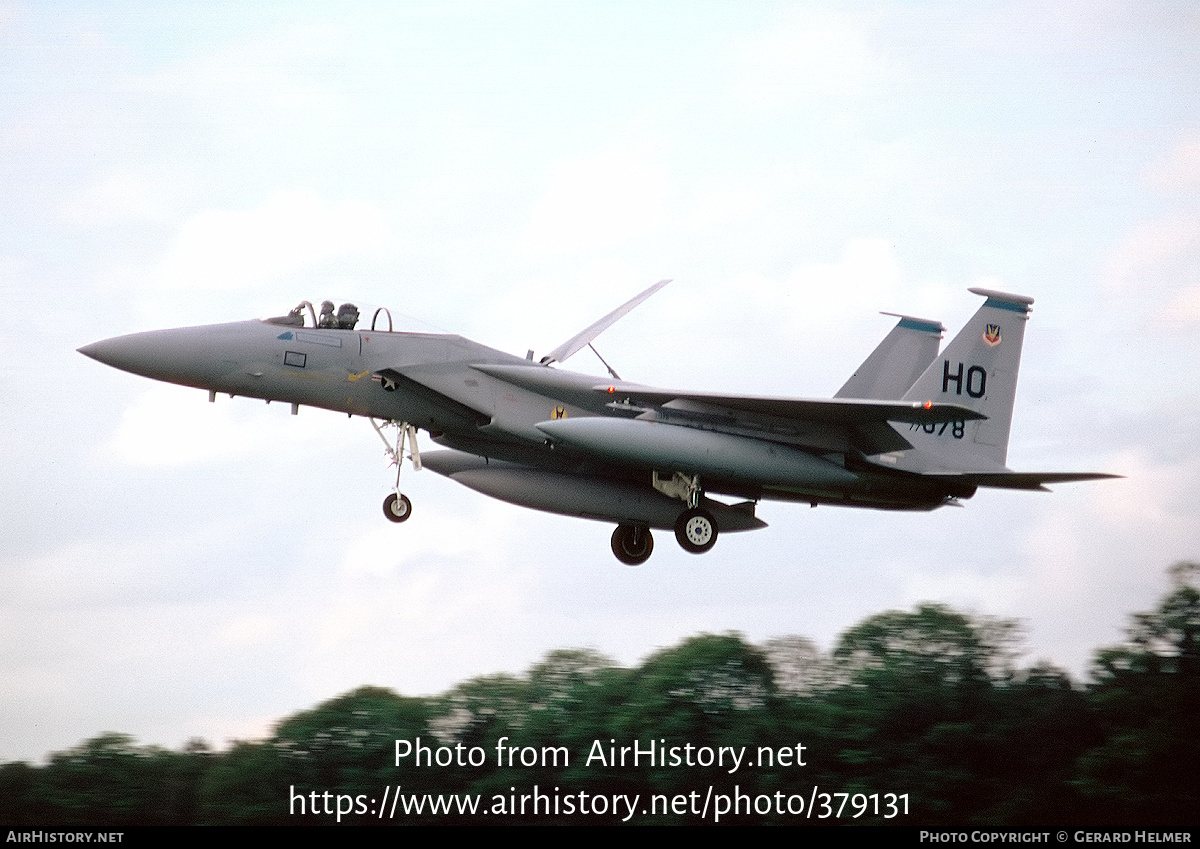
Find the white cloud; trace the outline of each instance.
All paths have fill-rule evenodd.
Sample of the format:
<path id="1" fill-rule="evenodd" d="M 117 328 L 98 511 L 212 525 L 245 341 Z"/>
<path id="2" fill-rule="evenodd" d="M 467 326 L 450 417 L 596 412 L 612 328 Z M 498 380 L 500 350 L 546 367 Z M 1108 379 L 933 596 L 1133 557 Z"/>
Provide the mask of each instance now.
<path id="1" fill-rule="evenodd" d="M 71 222 L 94 226 L 126 222 L 138 223 L 158 220 L 165 210 L 164 188 L 162 184 L 138 174 L 123 172 L 110 172 L 93 182 L 65 204 L 62 211 L 65 219 Z"/>
<path id="2" fill-rule="evenodd" d="M 1181 258 L 1195 251 L 1200 244 L 1200 221 L 1193 216 L 1171 216 L 1144 222 L 1131 229 L 1120 241 L 1111 253 L 1107 263 L 1105 281 L 1111 291 L 1141 290 L 1148 289 L 1161 291 L 1163 274 L 1178 263 Z"/>
<path id="3" fill-rule="evenodd" d="M 1192 131 L 1184 136 L 1166 157 L 1154 165 L 1150 170 L 1148 175 L 1151 182 L 1159 187 L 1170 190 L 1189 189 L 1200 187 L 1200 131 Z"/>
<path id="4" fill-rule="evenodd" d="M 850 19 L 825 14 L 806 8 L 803 14 L 763 35 L 743 41 L 734 53 L 742 72 L 733 85 L 734 94 L 743 102 L 753 107 L 770 110 L 790 108 L 817 98 L 847 98 L 864 93 L 884 78 L 881 60 L 872 50 L 866 30 Z"/>
<path id="5" fill-rule="evenodd" d="M 292 26 L 264 32 L 254 32 L 248 37 L 215 50 L 204 51 L 158 69 L 140 81 L 146 90 L 162 93 L 181 105 L 190 120 L 199 120 L 207 131 L 216 131 L 229 145 L 242 145 L 278 134 L 286 135 L 289 146 L 302 145 L 343 122 L 344 117 L 334 81 L 345 65 L 341 51 L 342 33 L 337 26 L 324 23 Z"/>
<path id="6" fill-rule="evenodd" d="M 363 653 L 375 634 L 400 629 L 427 640 L 434 635 L 448 640 L 500 610 L 512 611 L 520 607 L 523 599 L 516 574 L 499 561 L 511 535 L 502 522 L 509 511 L 488 503 L 477 516 L 470 517 L 424 513 L 420 527 L 376 526 L 350 545 L 331 580 L 326 601 L 320 608 L 312 637 L 315 648 L 329 659 L 340 658 L 348 651 Z M 387 657 L 393 650 L 381 647 L 380 655 Z"/>
<path id="7" fill-rule="evenodd" d="M 281 623 L 277 617 L 260 614 L 245 614 L 237 617 L 219 627 L 212 640 L 215 644 L 224 648 L 239 649 L 249 646 L 265 644 L 277 639 L 283 629 Z"/>
<path id="8" fill-rule="evenodd" d="M 762 214 L 770 198 L 765 186 L 757 182 L 737 182 L 722 180 L 712 180 L 707 185 L 700 183 L 693 203 L 682 213 L 682 227 L 700 232 L 713 232 L 739 222 L 756 219 Z"/>
<path id="9" fill-rule="evenodd" d="M 222 395 L 215 404 L 207 404 L 205 392 L 155 383 L 123 412 L 117 429 L 102 450 L 104 455 L 140 467 L 176 467 L 206 463 L 241 456 L 254 456 L 261 452 L 282 453 L 336 438 L 346 423 L 343 418 L 306 407 L 297 417 L 289 416 L 287 404 L 270 405 L 250 403 L 245 399 L 232 403 Z"/>
<path id="10" fill-rule="evenodd" d="M 559 162 L 553 169 L 546 188 L 533 210 L 521 240 L 522 247 L 529 255 L 540 259 L 614 247 L 654 231 L 662 221 L 668 194 L 668 182 L 665 170 L 641 150 L 621 149 Z"/>
<path id="11" fill-rule="evenodd" d="M 719 326 L 710 329 L 715 337 L 720 327 L 729 327 L 732 321 L 744 322 L 749 339 L 761 338 L 763 333 L 774 332 L 787 341 L 785 345 L 812 352 L 839 346 L 858 329 L 876 325 L 876 310 L 897 307 L 896 299 L 905 278 L 890 244 L 885 240 L 873 238 L 854 238 L 845 243 L 841 256 L 832 261 L 803 263 L 780 275 L 746 272 L 724 284 L 718 296 L 724 302 L 710 305 L 709 313 Z"/>
<path id="12" fill-rule="evenodd" d="M 185 223 L 151 277 L 156 288 L 175 291 L 193 289 L 215 291 L 248 288 L 268 282 L 334 256 L 380 250 L 389 242 L 389 229 L 382 211 L 358 200 L 329 203 L 307 190 L 274 193 L 261 207 L 249 210 L 211 210 L 197 214 Z"/>
<path id="13" fill-rule="evenodd" d="M 1196 284 L 1195 269 L 1200 262 L 1200 219 L 1188 214 L 1177 214 L 1143 222 L 1130 230 L 1108 255 L 1104 267 L 1104 281 L 1108 292 L 1131 300 L 1156 328 L 1187 329 L 1200 324 L 1200 284 Z"/>
<path id="14" fill-rule="evenodd" d="M 1200 326 L 1200 285 L 1195 285 L 1179 291 L 1169 300 L 1159 315 L 1163 320 L 1172 325 L 1190 327 Z"/>
<path id="15" fill-rule="evenodd" d="M 1051 501 L 1041 509 L 1021 541 L 1028 577 L 1026 590 L 1030 597 L 1019 608 L 1036 623 L 1040 645 L 1055 645 L 1055 657 L 1068 661 L 1075 671 L 1083 671 L 1095 648 L 1114 641 L 1131 611 L 1152 608 L 1164 589 L 1164 570 L 1173 562 L 1194 557 L 1200 540 L 1190 513 L 1196 498 L 1196 463 L 1189 458 L 1169 465 L 1155 461 L 1139 448 L 1115 455 L 1098 466 L 1125 475 L 1125 479 L 1056 487 Z"/>

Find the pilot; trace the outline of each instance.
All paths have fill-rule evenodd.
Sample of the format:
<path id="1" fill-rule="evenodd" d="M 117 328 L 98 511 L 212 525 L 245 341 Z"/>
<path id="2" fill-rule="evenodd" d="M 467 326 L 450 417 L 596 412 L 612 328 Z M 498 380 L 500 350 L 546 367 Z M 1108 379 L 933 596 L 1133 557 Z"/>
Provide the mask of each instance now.
<path id="1" fill-rule="evenodd" d="M 335 329 L 339 327 L 339 322 L 334 313 L 334 305 L 332 301 L 326 300 L 322 302 L 320 315 L 318 321 L 318 327 Z"/>
<path id="2" fill-rule="evenodd" d="M 285 316 L 273 317 L 266 319 L 267 323 L 278 325 L 304 327 L 304 319 L 302 314 L 303 304 L 294 308 Z"/>
<path id="3" fill-rule="evenodd" d="M 356 306 L 352 303 L 345 303 L 338 309 L 337 316 L 337 325 L 342 329 L 353 330 L 359 319 L 359 312 Z"/>

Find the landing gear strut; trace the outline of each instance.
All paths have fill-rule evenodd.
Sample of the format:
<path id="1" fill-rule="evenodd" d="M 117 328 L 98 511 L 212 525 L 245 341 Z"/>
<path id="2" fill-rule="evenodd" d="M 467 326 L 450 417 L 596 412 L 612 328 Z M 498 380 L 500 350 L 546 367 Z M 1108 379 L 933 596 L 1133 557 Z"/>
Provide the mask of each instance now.
<path id="1" fill-rule="evenodd" d="M 615 529 L 611 539 L 612 551 L 619 561 L 627 565 L 635 566 L 644 563 L 650 556 L 653 551 L 653 538 L 649 529 L 642 526 L 622 524 Z"/>
<path id="2" fill-rule="evenodd" d="M 405 444 L 408 443 L 409 457 L 415 472 L 422 468 L 417 441 L 416 427 L 407 422 L 387 421 L 381 425 L 374 419 L 369 419 L 376 432 L 384 443 L 387 454 L 396 466 L 396 476 L 395 491 L 383 501 L 383 511 L 386 518 L 395 523 L 402 523 L 411 516 L 412 506 L 410 499 L 400 491 L 399 484 L 404 457 Z M 394 449 L 382 429 L 389 426 L 396 427 L 398 431 Z"/>

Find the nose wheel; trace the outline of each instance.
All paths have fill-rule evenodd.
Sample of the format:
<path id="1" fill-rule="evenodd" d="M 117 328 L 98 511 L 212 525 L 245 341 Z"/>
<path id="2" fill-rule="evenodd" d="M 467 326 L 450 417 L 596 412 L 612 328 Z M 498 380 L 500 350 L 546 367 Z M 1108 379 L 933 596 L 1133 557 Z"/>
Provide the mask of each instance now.
<path id="1" fill-rule="evenodd" d="M 717 542 L 718 530 L 714 517 L 707 510 L 697 507 L 692 507 L 681 513 L 675 524 L 675 536 L 681 547 L 689 553 L 698 554 L 709 551 Z"/>
<path id="2" fill-rule="evenodd" d="M 411 501 L 406 495 L 399 493 L 392 493 L 383 501 L 383 511 L 386 518 L 395 523 L 401 523 L 405 521 L 411 516 L 412 508 Z"/>

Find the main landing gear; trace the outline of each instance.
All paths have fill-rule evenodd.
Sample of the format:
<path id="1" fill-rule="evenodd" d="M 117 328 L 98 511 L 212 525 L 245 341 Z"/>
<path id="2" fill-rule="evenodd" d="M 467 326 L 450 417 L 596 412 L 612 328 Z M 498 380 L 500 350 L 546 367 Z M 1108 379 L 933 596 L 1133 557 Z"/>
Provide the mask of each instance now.
<path id="1" fill-rule="evenodd" d="M 718 539 L 718 526 L 712 513 L 700 505 L 704 495 L 697 476 L 689 476 L 676 472 L 669 477 L 655 471 L 652 478 L 654 488 L 666 495 L 683 501 L 688 506 L 679 515 L 674 526 L 675 538 L 685 551 L 694 554 L 702 554 L 712 549 Z M 611 543 L 613 552 L 619 561 L 628 565 L 639 565 L 649 558 L 653 550 L 653 540 L 648 527 L 630 524 L 620 524 L 613 533 Z"/>
<path id="2" fill-rule="evenodd" d="M 403 463 L 406 440 L 408 444 L 409 458 L 415 471 L 419 471 L 422 467 L 417 442 L 416 427 L 407 422 L 387 421 L 382 424 L 371 418 L 371 423 L 376 432 L 384 443 L 387 454 L 396 466 L 396 476 L 395 491 L 383 501 L 383 511 L 386 518 L 394 523 L 402 523 L 411 516 L 412 506 L 410 499 L 400 491 L 399 482 Z M 397 434 L 394 448 L 383 432 L 384 427 L 397 427 Z"/>
<path id="3" fill-rule="evenodd" d="M 687 507 L 677 518 L 674 529 L 677 541 L 685 551 L 695 554 L 705 553 L 715 545 L 718 535 L 718 528 L 712 513 L 700 506 L 703 499 L 703 490 L 698 475 L 689 476 L 675 471 L 670 477 L 655 471 L 651 479 L 654 488 L 666 495 L 684 501 Z"/>
<path id="4" fill-rule="evenodd" d="M 714 517 L 705 509 L 694 506 L 681 513 L 675 524 L 675 536 L 681 547 L 689 553 L 700 554 L 709 551 L 717 542 L 718 530 Z"/>
<path id="5" fill-rule="evenodd" d="M 619 561 L 627 565 L 635 566 L 644 563 L 650 556 L 654 548 L 653 538 L 649 529 L 645 526 L 622 524 L 614 530 L 611 540 L 612 551 Z"/>

